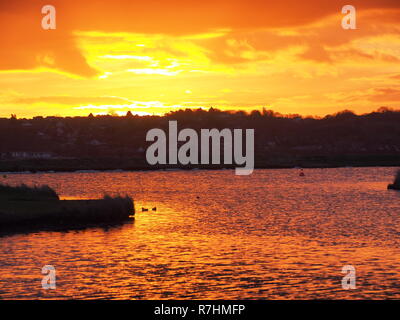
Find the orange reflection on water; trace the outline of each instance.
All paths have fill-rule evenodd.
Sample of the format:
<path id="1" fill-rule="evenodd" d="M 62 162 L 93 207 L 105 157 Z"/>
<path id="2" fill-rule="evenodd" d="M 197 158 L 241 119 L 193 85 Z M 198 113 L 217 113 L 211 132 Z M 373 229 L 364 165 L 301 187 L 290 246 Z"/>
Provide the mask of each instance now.
<path id="1" fill-rule="evenodd" d="M 230 171 L 157 172 L 20 175 L 11 177 L 16 182 L 47 183 L 56 188 L 62 197 L 78 197 L 97 198 L 105 194 L 129 194 L 135 198 L 136 213 L 135 220 L 119 226 L 64 232 L 42 232 L 1 238 L 0 292 L 3 298 L 43 298 L 168 299 L 287 299 L 400 298 L 397 287 L 400 283 L 399 214 L 399 194 L 385 190 L 385 181 L 391 180 L 393 168 L 345 169 L 308 169 L 304 178 L 298 177 L 297 170 L 257 170 L 250 177 L 237 177 Z M 57 270 L 57 289 L 52 292 L 40 289 L 41 267 L 46 264 L 54 265 Z M 342 270 L 343 265 L 353 265 L 357 271 L 357 290 L 346 291 L 341 288 Z M 141 212 L 140 207 L 150 208 L 157 207 L 157 211 Z"/>

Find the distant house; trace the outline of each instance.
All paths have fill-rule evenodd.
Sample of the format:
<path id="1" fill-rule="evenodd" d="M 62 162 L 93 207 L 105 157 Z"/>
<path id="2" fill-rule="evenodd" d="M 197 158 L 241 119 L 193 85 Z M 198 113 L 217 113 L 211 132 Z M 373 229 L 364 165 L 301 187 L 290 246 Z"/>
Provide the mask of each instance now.
<path id="1" fill-rule="evenodd" d="M 299 151 L 307 151 L 318 150 L 322 149 L 322 146 L 320 145 L 299 145 L 301 146 L 296 146 L 291 148 L 292 150 Z"/>
<path id="2" fill-rule="evenodd" d="M 38 152 L 18 151 L 14 151 L 12 152 L 5 152 L 1 154 L 1 158 L 6 159 L 49 159 L 56 158 L 54 154 L 50 152 Z"/>
<path id="3" fill-rule="evenodd" d="M 95 139 L 94 139 L 90 141 L 89 144 L 94 146 L 98 146 L 103 145 L 103 143 Z"/>

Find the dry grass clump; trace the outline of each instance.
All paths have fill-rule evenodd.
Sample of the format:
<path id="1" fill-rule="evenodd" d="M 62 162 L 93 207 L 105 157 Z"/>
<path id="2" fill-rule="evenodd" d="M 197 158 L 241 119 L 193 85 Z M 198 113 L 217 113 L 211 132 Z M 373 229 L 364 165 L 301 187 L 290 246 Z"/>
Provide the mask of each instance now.
<path id="1" fill-rule="evenodd" d="M 100 224 L 109 224 L 120 223 L 130 218 L 135 212 L 133 199 L 127 196 L 124 197 L 120 196 L 113 197 L 106 194 L 102 199 L 90 200 L 60 200 L 56 192 L 47 185 L 38 187 L 30 187 L 23 185 L 14 187 L 7 185 L 0 184 L 0 229 L 7 229 L 13 227 L 20 227 L 29 228 L 36 226 L 64 228 L 68 228 L 72 226 L 84 226 Z"/>
<path id="2" fill-rule="evenodd" d="M 134 204 L 132 198 L 128 197 L 120 197 L 122 196 L 113 197 L 106 195 L 102 198 L 104 199 L 93 200 L 60 201 L 63 202 L 60 212 L 56 216 L 64 222 L 70 221 L 77 222 L 88 222 L 92 223 L 114 222 L 122 221 L 127 219 L 134 214 Z"/>
<path id="3" fill-rule="evenodd" d="M 0 198 L 10 200 L 59 200 L 59 197 L 55 191 L 55 190 L 48 186 L 49 185 L 35 186 L 31 187 L 23 184 L 16 186 L 12 186 L 5 184 L 0 183 Z"/>

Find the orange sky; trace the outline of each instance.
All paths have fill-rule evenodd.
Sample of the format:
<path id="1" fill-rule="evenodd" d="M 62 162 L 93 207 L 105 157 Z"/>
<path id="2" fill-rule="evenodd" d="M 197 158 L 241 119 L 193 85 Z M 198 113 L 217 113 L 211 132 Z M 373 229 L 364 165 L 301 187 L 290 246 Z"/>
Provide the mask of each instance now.
<path id="1" fill-rule="evenodd" d="M 79 115 L 112 113 L 125 114 L 128 110 L 140 114 L 164 113 L 176 108 L 194 107 L 252 110 L 264 107 L 283 113 L 297 113 L 305 115 L 323 115 L 345 109 L 351 109 L 358 113 L 368 112 L 383 106 L 398 108 L 400 104 L 400 0 L 355 0 L 349 1 L 309 0 L 304 3 L 297 0 L 262 1 L 208 0 L 197 1 L 169 0 L 66 1 L 0 0 L 0 117 L 9 117 L 12 112 L 22 118 L 39 115 Z M 41 26 L 41 7 L 47 4 L 55 5 L 57 12 L 57 30 L 43 30 Z M 347 3 L 357 8 L 357 30 L 344 30 L 341 26 L 341 7 Z"/>

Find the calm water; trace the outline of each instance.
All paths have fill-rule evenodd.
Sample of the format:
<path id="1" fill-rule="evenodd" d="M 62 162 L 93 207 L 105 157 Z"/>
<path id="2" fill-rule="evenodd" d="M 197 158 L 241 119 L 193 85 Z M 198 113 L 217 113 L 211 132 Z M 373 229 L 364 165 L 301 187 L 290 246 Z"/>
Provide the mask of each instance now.
<path id="1" fill-rule="evenodd" d="M 0 237 L 0 298 L 153 299 L 207 299 L 380 298 L 400 298 L 400 192 L 386 190 L 387 183 L 393 180 L 395 168 L 342 168 L 338 169 L 309 169 L 303 178 L 298 176 L 298 170 L 256 170 L 252 176 L 235 176 L 233 171 L 186 171 L 82 173 L 12 174 L 5 179 L 10 183 L 49 184 L 64 198 L 99 198 L 105 193 L 130 195 L 134 197 L 137 212 L 135 220 L 122 226 L 107 229 L 95 228 L 78 231 L 60 232 L 41 232 Z M 43 290 L 41 286 L 41 267 L 48 264 L 55 265 L 57 272 L 57 290 Z M 341 288 L 342 270 L 343 265 L 353 265 L 357 271 L 357 289 L 348 291 Z M 138 212 L 142 206 L 157 207 L 157 212 Z"/>

